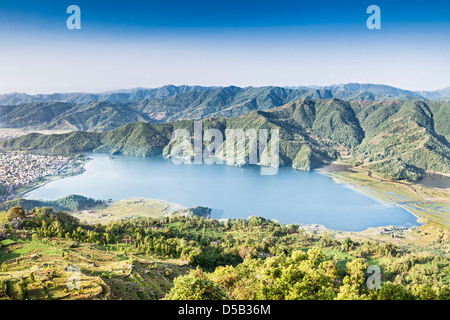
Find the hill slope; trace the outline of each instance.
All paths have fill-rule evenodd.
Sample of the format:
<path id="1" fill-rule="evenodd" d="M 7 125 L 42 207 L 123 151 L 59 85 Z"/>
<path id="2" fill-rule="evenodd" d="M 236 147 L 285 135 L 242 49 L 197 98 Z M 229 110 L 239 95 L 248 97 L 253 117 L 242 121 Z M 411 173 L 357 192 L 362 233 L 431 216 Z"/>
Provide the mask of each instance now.
<path id="1" fill-rule="evenodd" d="M 145 99 L 151 99 L 165 97 L 191 91 L 200 91 L 207 90 L 212 87 L 190 86 L 183 85 L 181 86 L 167 85 L 159 88 L 150 89 L 142 88 L 138 88 L 127 90 L 119 90 L 100 93 L 89 93 L 77 92 L 63 93 L 43 94 L 29 95 L 25 93 L 10 93 L 0 95 L 0 105 L 17 105 L 25 103 L 40 102 L 61 102 L 81 104 L 89 102 L 99 102 L 101 101 L 113 103 L 122 103 L 135 101 Z"/>
<path id="2" fill-rule="evenodd" d="M 225 137 L 225 129 L 278 129 L 280 133 L 280 164 L 307 170 L 319 167 L 336 159 L 352 160 L 355 165 L 364 165 L 393 179 L 417 179 L 425 171 L 450 174 L 450 146 L 446 137 L 449 125 L 440 119 L 436 125 L 433 110 L 439 114 L 444 114 L 448 104 L 435 102 L 431 107 L 423 101 L 405 101 L 375 102 L 359 101 L 349 102 L 333 99 L 316 101 L 303 99 L 266 111 L 254 110 L 243 116 L 228 118 L 210 118 L 202 120 L 204 130 L 211 127 L 220 130 Z M 193 134 L 194 120 L 181 120 L 163 124 L 150 124 L 141 122 L 131 123 L 103 133 L 81 132 L 53 135 L 44 135 L 35 133 L 2 142 L 0 148 L 4 150 L 50 151 L 56 153 L 73 153 L 87 151 L 117 153 L 142 156 L 163 155 L 168 156 L 174 145 L 171 141 L 171 135 L 174 130 L 181 128 L 189 130 Z"/>
<path id="3" fill-rule="evenodd" d="M 143 89 L 121 90 L 97 94 L 71 93 L 45 95 L 41 94 L 32 96 L 18 93 L 0 95 L 0 127 L 9 128 L 54 129 L 66 129 L 92 131 L 107 131 L 133 121 L 156 122 L 166 122 L 184 119 L 196 119 L 212 117 L 232 117 L 246 114 L 253 110 L 265 111 L 301 99 L 317 100 L 328 99 L 338 99 L 348 101 L 360 101 L 429 100 L 419 93 L 383 85 L 350 83 L 350 84 L 316 88 L 303 87 L 289 88 L 271 86 L 261 87 L 234 87 L 166 86 L 154 89 Z M 445 99 L 445 89 L 438 92 L 425 94 L 434 100 Z"/>
<path id="4" fill-rule="evenodd" d="M 116 128 L 126 123 L 140 121 L 152 122 L 146 114 L 131 109 L 128 105 L 122 104 L 113 104 L 105 102 L 92 102 L 81 104 L 57 102 L 46 103 L 40 102 L 32 102 L 18 105 L 14 107 L 8 106 L 0 106 L 0 121 L 2 127 L 17 128 L 56 129 L 61 129 L 95 131 L 104 131 Z"/>
<path id="5" fill-rule="evenodd" d="M 277 222 L 254 216 L 247 219 L 232 219 L 221 221 L 200 217 L 172 216 L 161 219 L 149 218 L 137 218 L 103 224 L 88 225 L 63 212 L 56 212 L 48 208 L 34 208 L 25 217 L 15 218 L 14 213 L 22 212 L 18 207 L 8 213 L 0 212 L 0 219 L 7 230 L 0 241 L 0 300 L 46 300 L 87 299 L 118 300 L 181 299 L 185 300 L 236 299 L 276 300 L 293 299 L 379 299 L 383 300 L 410 299 L 450 299 L 449 280 L 450 260 L 448 256 L 449 232 L 426 226 L 409 230 L 380 228 L 367 230 L 361 233 L 345 233 L 295 225 L 282 225 Z M 370 263 L 384 270 L 381 288 L 374 290 L 367 289 L 367 269 Z"/>

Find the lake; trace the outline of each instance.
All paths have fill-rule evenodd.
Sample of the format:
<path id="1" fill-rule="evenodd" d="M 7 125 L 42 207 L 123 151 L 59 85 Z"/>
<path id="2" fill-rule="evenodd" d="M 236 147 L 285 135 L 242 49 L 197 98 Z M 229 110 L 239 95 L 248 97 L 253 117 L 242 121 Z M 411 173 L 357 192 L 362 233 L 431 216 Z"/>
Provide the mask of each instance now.
<path id="1" fill-rule="evenodd" d="M 320 224 L 332 229 L 346 231 L 360 231 L 372 227 L 392 225 L 401 226 L 419 225 L 413 215 L 400 207 L 386 204 L 353 189 L 349 185 L 335 183 L 332 178 L 315 171 L 305 172 L 286 167 L 280 168 L 276 175 L 261 175 L 258 167 L 239 168 L 226 165 L 201 165 L 187 164 L 175 165 L 169 160 L 159 157 L 146 158 L 129 156 L 117 156 L 110 160 L 108 154 L 87 154 L 93 160 L 88 163 L 83 174 L 51 182 L 27 194 L 26 198 L 31 199 L 54 200 L 72 194 L 78 194 L 97 199 L 114 200 L 136 197 L 159 199 L 191 207 L 200 205 L 212 208 L 212 218 L 245 218 L 254 215 L 276 220 L 286 224 Z"/>
<path id="2" fill-rule="evenodd" d="M 438 174 L 434 174 L 428 173 L 423 175 L 422 179 L 415 183 L 428 187 L 438 188 L 442 188 L 445 189 L 450 188 L 450 177 Z"/>

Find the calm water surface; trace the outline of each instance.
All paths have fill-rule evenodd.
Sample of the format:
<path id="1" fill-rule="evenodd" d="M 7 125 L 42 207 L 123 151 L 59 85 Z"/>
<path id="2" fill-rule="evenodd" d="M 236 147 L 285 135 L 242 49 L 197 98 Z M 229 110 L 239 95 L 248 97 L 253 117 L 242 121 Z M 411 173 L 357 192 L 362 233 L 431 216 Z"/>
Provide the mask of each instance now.
<path id="1" fill-rule="evenodd" d="M 258 167 L 240 168 L 223 165 L 176 165 L 163 157 L 146 158 L 127 156 L 117 156 L 111 161 L 108 154 L 88 154 L 94 160 L 89 162 L 83 174 L 52 182 L 27 194 L 28 199 L 54 200 L 72 194 L 77 194 L 98 199 L 110 199 L 117 200 L 133 197 L 139 197 L 165 200 L 187 206 L 203 205 L 213 209 L 212 218 L 245 218 L 255 215 L 277 220 L 281 223 L 320 224 L 336 230 L 357 231 L 371 227 L 391 225 L 404 226 L 418 225 L 414 216 L 400 207 L 388 205 L 354 190 L 347 185 L 335 183 L 331 178 L 316 172 L 304 172 L 282 167 L 276 175 L 262 176 Z"/>
<path id="2" fill-rule="evenodd" d="M 442 189 L 450 188 L 450 177 L 444 176 L 445 175 L 433 174 L 424 174 L 423 178 L 416 183 L 423 185 L 427 187 L 441 188 Z"/>

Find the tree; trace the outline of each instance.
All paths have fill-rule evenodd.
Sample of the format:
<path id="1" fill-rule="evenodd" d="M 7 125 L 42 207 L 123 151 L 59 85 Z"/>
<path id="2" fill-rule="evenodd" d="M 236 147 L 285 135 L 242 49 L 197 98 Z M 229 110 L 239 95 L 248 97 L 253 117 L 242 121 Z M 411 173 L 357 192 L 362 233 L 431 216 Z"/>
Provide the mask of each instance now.
<path id="1" fill-rule="evenodd" d="M 222 288 L 226 290 L 229 296 L 233 299 L 236 299 L 233 295 L 233 291 L 237 286 L 240 281 L 242 281 L 241 275 L 238 272 L 233 266 L 227 265 L 229 266 L 218 266 L 215 270 L 211 275 L 211 279 L 218 285 Z"/>
<path id="2" fill-rule="evenodd" d="M 348 276 L 344 277 L 347 278 L 349 283 L 357 286 L 360 287 L 363 285 L 365 278 L 365 273 L 368 267 L 366 262 L 361 259 L 355 259 L 355 260 L 348 262 L 347 261 L 346 267 L 348 275 Z M 346 278 L 345 280 L 344 278 L 344 284 L 345 282 Z"/>
<path id="3" fill-rule="evenodd" d="M 228 298 L 223 290 L 211 280 L 208 277 L 199 267 L 198 269 L 193 270 L 187 275 L 181 276 L 174 279 L 174 286 L 166 296 L 165 298 L 169 300 L 227 300 Z"/>
<path id="4" fill-rule="evenodd" d="M 433 289 L 432 285 L 429 283 L 425 283 L 423 284 L 416 284 L 412 286 L 412 289 L 413 293 L 416 297 L 416 299 L 421 300 L 433 300 L 437 299 L 437 297 L 436 293 Z"/>
<path id="5" fill-rule="evenodd" d="M 343 280 L 343 284 L 340 288 L 339 293 L 336 298 L 339 300 L 354 300 L 367 299 L 367 297 L 362 291 L 362 286 L 364 282 L 365 278 L 365 272 L 367 268 L 367 264 L 361 259 L 356 259 L 352 261 L 346 263 L 346 270 L 348 274 Z"/>
<path id="6" fill-rule="evenodd" d="M 7 213 L 8 220 L 12 220 L 16 218 L 23 218 L 27 215 L 26 214 L 23 208 L 19 207 L 12 207 L 14 208 L 9 209 Z"/>
<path id="7" fill-rule="evenodd" d="M 441 287 L 439 291 L 438 298 L 440 300 L 450 300 L 450 288 L 446 285 L 445 285 Z"/>
<path id="8" fill-rule="evenodd" d="M 341 245 L 341 250 L 345 252 L 347 252 L 353 249 L 355 245 L 355 244 L 348 236 L 343 242 Z"/>
<path id="9" fill-rule="evenodd" d="M 5 281 L 2 277 L 0 280 L 0 296 L 4 295 L 5 293 L 6 295 L 7 287 L 7 281 Z"/>
<path id="10" fill-rule="evenodd" d="M 317 266 L 319 265 L 319 261 L 325 258 L 325 256 L 321 249 L 317 247 L 314 247 L 307 251 L 308 260 L 309 259 L 313 265 Z"/>
<path id="11" fill-rule="evenodd" d="M 359 291 L 359 287 L 356 285 L 352 285 L 348 283 L 345 283 L 345 284 L 341 286 L 338 294 L 336 299 L 339 300 L 363 300 L 367 298 L 365 295 L 360 295 Z"/>
<path id="12" fill-rule="evenodd" d="M 28 292 L 27 285 L 28 285 L 27 281 L 23 278 L 21 278 L 18 283 L 18 295 L 19 299 L 23 300 L 28 299 Z"/>
<path id="13" fill-rule="evenodd" d="M 414 295 L 405 288 L 402 284 L 396 283 L 387 282 L 378 290 L 377 299 L 380 300 L 414 300 Z"/>

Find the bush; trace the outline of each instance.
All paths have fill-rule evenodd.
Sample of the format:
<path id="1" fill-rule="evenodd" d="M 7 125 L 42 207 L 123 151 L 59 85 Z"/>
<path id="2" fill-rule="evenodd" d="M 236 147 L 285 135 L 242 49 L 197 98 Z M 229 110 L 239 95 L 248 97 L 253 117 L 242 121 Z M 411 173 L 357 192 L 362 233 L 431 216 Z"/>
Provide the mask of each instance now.
<path id="1" fill-rule="evenodd" d="M 166 297 L 169 300 L 226 300 L 228 298 L 222 289 L 212 281 L 208 277 L 201 269 L 197 268 L 196 270 L 192 270 L 188 275 L 177 277 L 174 281 L 174 286 Z"/>

